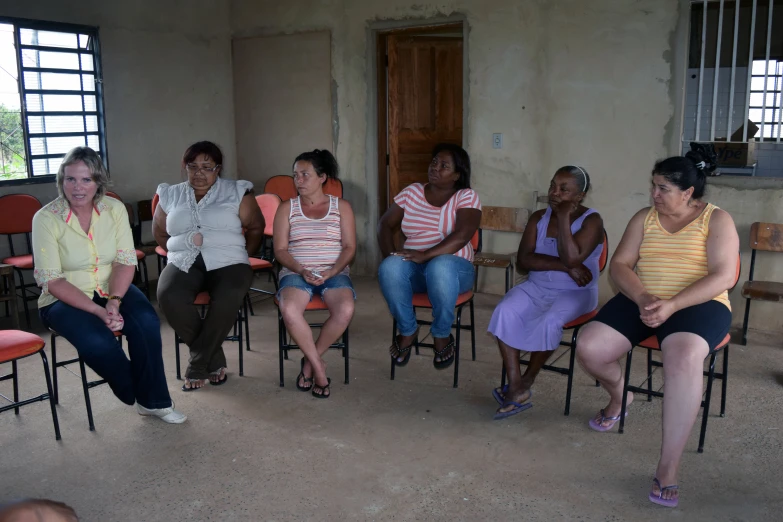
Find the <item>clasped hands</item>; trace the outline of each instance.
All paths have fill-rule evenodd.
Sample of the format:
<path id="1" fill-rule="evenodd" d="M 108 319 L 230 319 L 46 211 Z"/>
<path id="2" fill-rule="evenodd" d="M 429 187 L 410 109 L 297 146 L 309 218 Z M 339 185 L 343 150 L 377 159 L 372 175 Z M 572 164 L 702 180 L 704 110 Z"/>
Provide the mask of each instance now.
<path id="1" fill-rule="evenodd" d="M 124 326 L 124 320 L 119 311 L 119 302 L 116 300 L 109 300 L 103 308 L 97 305 L 94 314 L 101 318 L 106 326 L 113 332 L 120 331 Z"/>
<path id="2" fill-rule="evenodd" d="M 645 325 L 652 328 L 656 328 L 663 324 L 676 310 L 675 304 L 669 299 L 663 299 L 648 293 L 644 293 L 639 299 L 637 303 L 639 307 L 640 314 L 640 318 Z"/>

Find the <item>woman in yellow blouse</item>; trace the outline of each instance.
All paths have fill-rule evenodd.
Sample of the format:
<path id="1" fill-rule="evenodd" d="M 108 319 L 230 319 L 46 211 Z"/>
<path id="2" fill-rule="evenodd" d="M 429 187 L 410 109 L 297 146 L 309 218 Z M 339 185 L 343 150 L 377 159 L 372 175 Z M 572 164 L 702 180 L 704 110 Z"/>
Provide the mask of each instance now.
<path id="1" fill-rule="evenodd" d="M 56 331 L 73 345 L 84 362 L 109 383 L 116 396 L 127 405 L 136 404 L 138 414 L 158 417 L 168 423 L 183 423 L 187 417 L 174 409 L 167 387 L 163 366 L 159 319 L 154 309 L 141 291 L 131 284 L 137 262 L 127 213 L 122 203 L 104 196 L 108 183 L 108 175 L 98 154 L 88 147 L 77 147 L 68 153 L 60 166 L 56 180 L 60 196 L 37 212 L 33 220 L 34 277 L 41 290 L 39 312 L 44 325 Z M 114 332 L 121 330 L 127 340 L 130 361 L 116 342 Z"/>
<path id="2" fill-rule="evenodd" d="M 649 496 L 650 501 L 668 507 L 676 507 L 679 498 L 677 480 L 680 460 L 701 404 L 704 358 L 721 344 L 731 325 L 731 311 L 727 291 L 735 283 L 739 242 L 735 224 L 728 213 L 703 200 L 707 174 L 715 169 L 716 158 L 709 152 L 689 151 L 685 157 L 673 157 L 657 162 L 652 173 L 651 193 L 653 206 L 642 209 L 631 219 L 611 261 L 611 277 L 621 292 L 603 306 L 596 318 L 580 332 L 576 354 L 585 370 L 599 381 L 610 397 L 609 402 L 588 424 L 594 431 L 605 432 L 613 428 L 621 414 L 624 376 L 618 361 L 634 346 L 652 335 L 656 336 L 662 352 L 664 378 L 666 385 L 663 403 L 661 455 Z M 633 394 L 628 392 L 627 405 L 633 401 Z"/>

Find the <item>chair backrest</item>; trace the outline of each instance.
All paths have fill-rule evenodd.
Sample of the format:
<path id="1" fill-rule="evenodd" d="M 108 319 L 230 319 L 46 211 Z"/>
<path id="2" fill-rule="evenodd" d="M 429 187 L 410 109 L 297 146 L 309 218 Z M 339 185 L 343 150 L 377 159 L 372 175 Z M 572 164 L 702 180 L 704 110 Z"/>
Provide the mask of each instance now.
<path id="1" fill-rule="evenodd" d="M 728 290 L 731 291 L 736 286 L 739 281 L 741 269 L 741 252 L 738 252 L 738 257 L 736 269 L 736 273 L 734 283 L 730 289 Z"/>
<path id="2" fill-rule="evenodd" d="M 471 244 L 475 252 L 479 252 L 479 246 L 480 228 L 476 230 L 470 241 Z"/>
<path id="3" fill-rule="evenodd" d="M 480 227 L 484 230 L 501 231 L 508 232 L 523 233 L 530 215 L 530 210 L 523 208 L 503 207 L 483 206 Z"/>
<path id="4" fill-rule="evenodd" d="M 5 235 L 28 233 L 32 233 L 32 221 L 36 212 L 42 208 L 40 201 L 36 198 L 27 194 L 9 194 L 4 196 L 0 197 L 0 234 L 7 234 Z"/>
<path id="5" fill-rule="evenodd" d="M 338 179 L 328 177 L 322 188 L 324 193 L 328 195 L 337 196 L 335 197 L 343 198 L 343 187 L 342 182 Z"/>
<path id="6" fill-rule="evenodd" d="M 783 224 L 768 223 L 760 222 L 755 222 L 751 225 L 750 234 L 750 248 L 753 250 L 771 251 L 778 252 L 783 252 Z"/>
<path id="7" fill-rule="evenodd" d="M 599 271 L 602 273 L 606 266 L 608 258 L 608 251 L 609 247 L 608 242 L 608 234 L 604 228 L 603 235 L 603 248 L 601 254 L 599 258 Z"/>
<path id="8" fill-rule="evenodd" d="M 282 202 L 297 197 L 298 193 L 292 176 L 286 175 L 276 175 L 278 176 L 273 176 L 267 180 L 264 186 L 264 193 L 276 194 Z"/>
<path id="9" fill-rule="evenodd" d="M 152 216 L 154 217 L 155 212 L 159 202 L 159 196 L 157 193 L 153 196 L 152 200 L 151 205 Z"/>
<path id="10" fill-rule="evenodd" d="M 281 202 L 280 198 L 276 194 L 266 193 L 257 196 L 255 198 L 260 209 L 264 217 L 265 223 L 264 235 L 269 236 L 273 236 L 273 225 L 275 214 Z"/>
<path id="11" fill-rule="evenodd" d="M 104 194 L 107 196 L 116 199 L 120 201 L 123 201 L 121 197 L 116 193 L 112 191 L 108 191 Z"/>

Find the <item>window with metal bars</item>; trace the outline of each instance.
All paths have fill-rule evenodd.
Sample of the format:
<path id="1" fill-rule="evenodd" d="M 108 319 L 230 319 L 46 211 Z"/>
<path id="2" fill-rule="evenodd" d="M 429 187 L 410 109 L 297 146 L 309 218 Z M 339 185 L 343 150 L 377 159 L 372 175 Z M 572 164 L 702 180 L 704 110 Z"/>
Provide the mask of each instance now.
<path id="1" fill-rule="evenodd" d="M 4 18 L 0 16 L 0 162 L 0 184 L 15 184 L 53 181 L 63 157 L 74 146 L 88 146 L 97 151 L 108 166 L 106 146 L 98 31 L 95 27 Z"/>

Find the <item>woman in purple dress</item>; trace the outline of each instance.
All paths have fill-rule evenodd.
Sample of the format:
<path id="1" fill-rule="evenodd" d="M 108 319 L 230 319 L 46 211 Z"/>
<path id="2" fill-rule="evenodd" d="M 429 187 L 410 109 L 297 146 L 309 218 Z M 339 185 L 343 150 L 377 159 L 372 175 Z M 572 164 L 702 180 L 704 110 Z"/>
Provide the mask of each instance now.
<path id="1" fill-rule="evenodd" d="M 493 389 L 493 395 L 500 406 L 495 416 L 496 420 L 514 415 L 531 407 L 532 386 L 539 371 L 559 345 L 565 324 L 594 309 L 598 303 L 599 260 L 603 247 L 603 223 L 599 213 L 580 204 L 590 187 L 590 179 L 585 169 L 567 165 L 556 172 L 549 186 L 549 208 L 534 213 L 526 226 L 517 255 L 517 268 L 529 272 L 529 279 L 510 290 L 494 310 L 488 330 L 496 338 L 509 380 L 506 387 Z M 522 349 L 531 352 L 530 362 L 524 375 L 520 372 L 519 353 Z"/>

